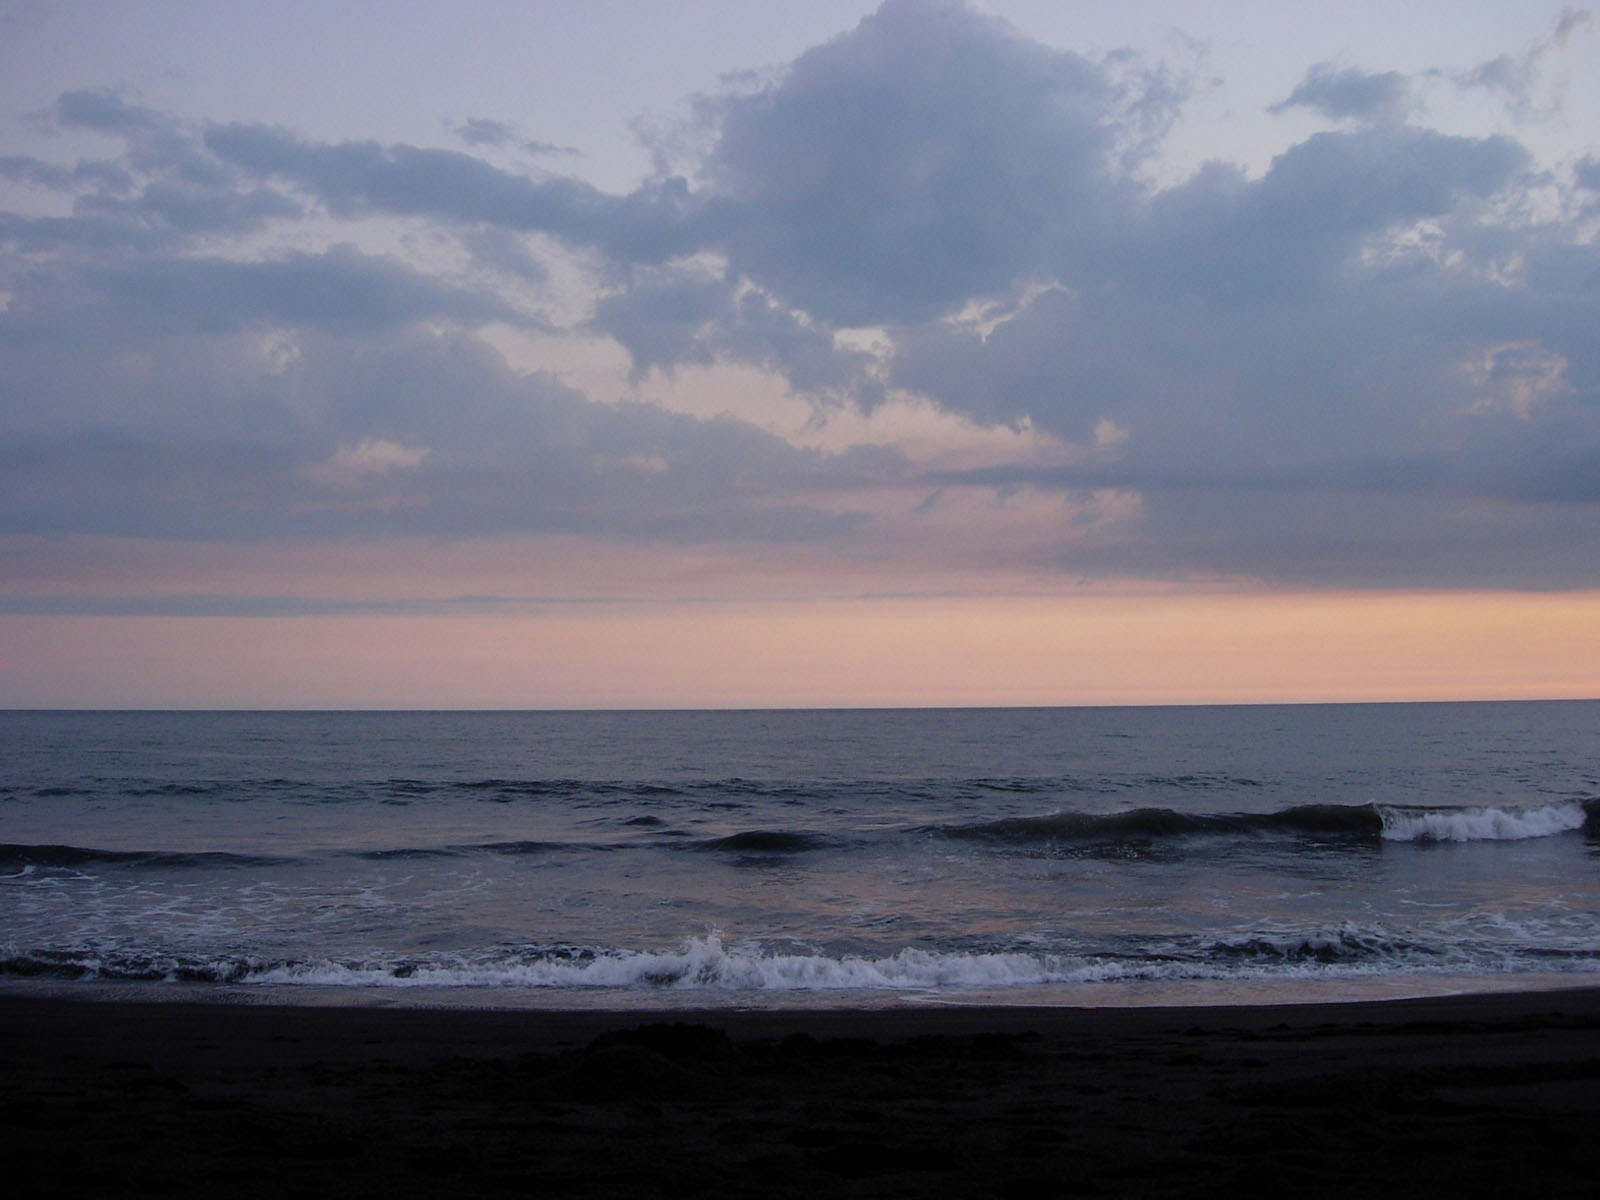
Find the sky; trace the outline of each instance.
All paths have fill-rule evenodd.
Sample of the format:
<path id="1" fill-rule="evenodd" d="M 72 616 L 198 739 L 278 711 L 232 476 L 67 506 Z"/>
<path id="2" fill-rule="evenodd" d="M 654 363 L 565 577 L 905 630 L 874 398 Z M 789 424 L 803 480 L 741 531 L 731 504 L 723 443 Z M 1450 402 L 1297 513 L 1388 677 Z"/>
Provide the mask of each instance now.
<path id="1" fill-rule="evenodd" d="M 1178 703 L 1591 697 L 1600 695 L 1600 336 L 1600 17 L 1580 6 L 1540 3 L 845 2 L 206 3 L 0 0 L 0 707 L 595 707 Z"/>

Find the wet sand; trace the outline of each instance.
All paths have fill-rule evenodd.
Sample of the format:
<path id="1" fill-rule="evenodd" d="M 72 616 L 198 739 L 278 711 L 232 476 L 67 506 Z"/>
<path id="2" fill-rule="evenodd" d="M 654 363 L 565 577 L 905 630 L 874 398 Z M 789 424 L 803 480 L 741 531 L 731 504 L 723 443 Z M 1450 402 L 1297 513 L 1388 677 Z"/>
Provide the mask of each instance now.
<path id="1" fill-rule="evenodd" d="M 635 1013 L 293 1007 L 0 995 L 0 1147 L 10 1180 L 40 1179 L 26 1194 L 350 1195 L 844 1196 L 1240 1195 L 1241 1189 L 1297 1196 L 1503 1194 L 1592 1196 L 1600 1170 L 1600 987 L 1336 1005 L 1111 1009 L 931 1007 L 872 1010 Z"/>

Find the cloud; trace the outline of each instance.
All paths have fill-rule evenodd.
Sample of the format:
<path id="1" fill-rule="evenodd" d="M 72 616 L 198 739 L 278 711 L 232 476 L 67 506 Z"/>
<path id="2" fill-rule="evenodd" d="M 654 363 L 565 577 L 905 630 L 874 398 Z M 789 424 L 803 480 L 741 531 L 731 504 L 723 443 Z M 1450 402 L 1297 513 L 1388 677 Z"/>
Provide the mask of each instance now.
<path id="1" fill-rule="evenodd" d="M 1541 404 L 1567 390 L 1565 379 L 1569 364 L 1564 357 L 1535 340 L 1524 340 L 1486 347 L 1477 362 L 1468 364 L 1467 371 L 1478 397 L 1471 406 L 1470 411 L 1482 413 L 1503 407 L 1525 421 L 1530 419 Z"/>
<path id="2" fill-rule="evenodd" d="M 1037 43 L 1006 23 L 964 5 L 891 0 L 859 24 L 765 75 L 744 77 L 696 99 L 669 169 L 615 194 L 568 173 L 504 165 L 527 146 L 509 121 L 472 118 L 455 149 L 372 140 L 321 141 L 271 124 L 180 119 L 113 90 L 69 91 L 53 110 L 59 128 L 116 140 L 118 153 L 76 162 L 0 159 L 0 177 L 52 194 L 52 216 L 1 213 L 0 529 L 186 538 L 567 534 L 639 541 L 812 541 L 850 557 L 896 554 L 918 538 L 929 557 L 955 529 L 1017 570 L 1361 584 L 1559 586 L 1593 580 L 1592 527 L 1600 497 L 1600 252 L 1591 235 L 1600 171 L 1592 155 L 1552 169 L 1515 138 L 1430 129 L 1404 77 L 1316 63 L 1275 110 L 1308 109 L 1343 124 L 1290 144 L 1261 172 L 1213 161 L 1177 182 L 1144 170 L 1191 91 L 1185 77 L 1126 51 L 1094 58 Z M 973 426 L 1017 431 L 977 469 L 930 468 L 912 437 L 866 441 L 881 413 L 935 412 L 942 437 Z M 731 415 L 707 421 L 640 401 L 650 380 L 690 367 L 727 392 Z M 1474 72 L 1469 85 L 1527 98 L 1554 48 L 1584 25 L 1574 13 L 1530 53 Z M 797 396 L 807 431 L 773 418 L 771 394 Z M 764 377 L 758 402 L 717 373 L 731 364 Z M 514 368 L 497 346 L 516 343 L 521 363 L 567 363 L 574 374 Z"/>
<path id="3" fill-rule="evenodd" d="M 70 168 L 27 156 L 0 156 L 0 178 L 54 191 L 70 191 L 80 189 L 93 189 L 105 193 L 123 192 L 132 187 L 132 176 L 120 166 L 109 162 L 81 161 Z"/>
<path id="4" fill-rule="evenodd" d="M 1447 215 L 1464 202 L 1484 199 L 1509 183 L 1526 159 L 1509 140 L 1455 138 L 1420 130 L 1386 127 L 1317 135 L 1282 154 L 1258 181 L 1219 167 L 1153 197 L 1147 207 L 1129 212 L 1115 251 L 1106 252 L 1102 274 L 1079 287 L 1047 287 L 988 331 L 937 321 L 899 334 L 891 381 L 985 420 L 1011 422 L 1027 417 L 1054 432 L 1075 437 L 1112 410 L 1148 410 L 1170 424 L 1182 412 L 1209 410 L 1215 427 L 1249 432 L 1261 426 L 1240 409 L 1270 406 L 1291 385 L 1288 378 L 1245 387 L 1253 376 L 1298 362 L 1309 379 L 1295 388 L 1307 399 L 1360 368 L 1359 357 L 1328 370 L 1329 351 L 1343 339 L 1383 338 L 1367 314 L 1403 315 L 1408 291 L 1381 268 L 1363 267 L 1360 250 L 1388 231 Z M 1408 295 L 1421 307 L 1439 302 L 1433 290 L 1415 286 Z M 1350 396 L 1365 392 L 1361 378 L 1350 378 Z M 1426 307 L 1412 318 L 1434 319 Z"/>
<path id="5" fill-rule="evenodd" d="M 533 155 L 577 155 L 578 151 L 574 148 L 523 138 L 513 123 L 485 118 L 472 118 L 455 127 L 453 131 L 468 146 L 498 149 L 516 148 Z"/>
<path id="6" fill-rule="evenodd" d="M 57 116 L 63 125 L 89 129 L 99 132 L 134 137 L 169 133 L 177 123 L 166 114 L 127 102 L 118 92 L 112 89 L 80 89 L 61 94 L 56 107 Z"/>
<path id="7" fill-rule="evenodd" d="M 483 118 L 474 118 L 466 121 L 454 130 L 459 137 L 470 146 L 488 146 L 501 149 L 515 140 L 515 127 L 507 122 Z"/>
<path id="8" fill-rule="evenodd" d="M 982 421 L 1020 422 L 1081 442 L 1104 419 L 1128 433 L 1115 455 L 1054 468 L 995 468 L 937 476 L 938 485 L 1132 489 L 1144 499 L 1138 520 L 1110 526 L 1063 558 L 1086 571 L 1241 576 L 1320 584 L 1359 579 L 1366 585 L 1579 583 L 1593 575 L 1589 556 L 1549 555 L 1582 521 L 1566 504 L 1585 503 L 1600 441 L 1600 373 L 1586 323 L 1600 317 L 1591 275 L 1600 261 L 1578 228 L 1506 219 L 1508 199 L 1533 182 L 1528 153 L 1511 139 L 1454 137 L 1393 123 L 1316 135 L 1283 153 L 1258 180 L 1217 165 L 1131 209 L 1098 279 L 1071 278 L 1044 289 L 988 327 L 937 321 L 897 331 L 889 381 Z"/>
<path id="9" fill-rule="evenodd" d="M 254 232 L 275 221 L 290 220 L 301 215 L 301 206 L 281 193 L 267 188 L 225 191 L 172 181 L 151 182 L 136 197 L 124 199 L 95 194 L 78 203 L 78 216 L 131 227 L 164 228 L 180 235 L 213 234 L 243 234 Z"/>
<path id="10" fill-rule="evenodd" d="M 180 256 L 114 261 L 104 266 L 89 262 L 60 261 L 48 275 L 37 274 L 21 286 L 21 299 L 0 315 L 0 345 L 122 343 L 129 339 L 184 332 L 212 334 L 251 328 L 302 328 L 330 332 L 374 331 L 433 319 L 476 326 L 495 321 L 524 326 L 530 320 L 493 292 L 442 282 L 388 257 L 364 254 L 351 245 L 337 245 L 315 254 L 293 252 L 255 261 Z"/>
<path id="11" fill-rule="evenodd" d="M 1021 275 L 1048 273 L 1109 221 L 1127 188 L 1106 171 L 1119 143 L 1116 119 L 1122 97 L 1105 70 L 1083 57 L 1033 44 L 1000 22 L 959 6 L 904 3 L 895 0 L 862 22 L 857 29 L 799 57 L 776 82 L 753 93 L 725 96 L 705 110 L 717 127 L 717 140 L 703 170 L 731 211 L 724 242 L 732 267 L 811 315 L 843 326 L 923 320 L 960 308 L 970 297 L 1004 291 Z"/>
<path id="12" fill-rule="evenodd" d="M 654 369 L 669 370 L 682 365 L 706 366 L 721 361 L 755 364 L 782 376 L 796 392 L 818 399 L 844 400 L 871 409 L 883 396 L 872 355 L 838 345 L 831 328 L 751 287 L 741 291 L 733 281 L 692 267 L 637 273 L 632 287 L 600 297 L 587 327 L 615 338 L 629 352 L 634 383 Z"/>
<path id="13" fill-rule="evenodd" d="M 305 477 L 322 488 L 353 489 L 378 479 L 418 467 L 431 451 L 425 446 L 407 446 L 387 439 L 367 438 L 352 446 L 343 444 L 330 458 L 310 464 L 302 470 Z"/>
<path id="14" fill-rule="evenodd" d="M 1411 103 L 1410 84 L 1399 72 L 1369 73 L 1324 62 L 1313 66 L 1289 97 L 1268 110 L 1275 113 L 1295 107 L 1310 108 L 1334 119 L 1354 118 L 1365 121 L 1391 120 L 1404 116 Z"/>
<path id="15" fill-rule="evenodd" d="M 803 449 L 737 420 L 702 421 L 647 405 L 597 403 L 549 374 L 516 371 L 474 334 L 489 324 L 553 333 L 524 310 L 521 289 L 543 287 L 549 274 L 526 240 L 538 233 L 619 256 L 648 240 L 652 195 L 674 212 L 685 190 L 660 183 L 632 198 L 612 198 L 572 179 L 519 177 L 466 154 L 367 143 L 317 144 L 265 126 L 205 126 L 142 107 L 109 90 L 68 93 L 56 107 L 58 124 L 122 139 L 122 157 L 73 167 L 15 158 L 2 165 L 7 176 L 72 196 L 70 216 L 0 216 L 7 304 L 0 312 L 0 354 L 11 401 L 0 413 L 0 530 L 184 539 L 565 533 L 678 540 L 828 538 L 864 519 L 836 496 L 903 469 L 893 451 L 864 448 L 835 455 Z M 368 218 L 416 221 L 434 247 L 438 230 L 468 254 L 468 273 L 441 269 L 437 253 L 408 254 Z M 339 241 L 306 250 L 303 228 L 329 217 L 355 240 L 378 232 L 386 253 Z"/>
<path id="16" fill-rule="evenodd" d="M 205 151 L 194 130 L 176 117 L 129 103 L 114 91 L 67 92 L 57 101 L 55 123 L 68 130 L 88 130 L 123 140 L 125 150 L 120 160 L 84 159 L 70 166 L 18 156 L 0 161 L 0 176 L 73 196 L 70 216 L 24 218 L 14 214 L 0 215 L 0 237 L 30 253 L 66 250 L 174 252 L 198 238 L 257 233 L 276 223 L 292 222 L 304 215 L 303 205 L 279 190 L 246 184 L 237 170 Z"/>
<path id="17" fill-rule="evenodd" d="M 267 353 L 250 333 L 172 334 L 145 341 L 138 355 L 93 355 L 69 372 L 47 362 L 35 376 L 48 390 L 39 402 L 65 402 L 42 419 L 11 413 L 0 430 L 0 531 L 193 539 L 406 535 L 470 537 L 494 533 L 567 533 L 673 541 L 827 538 L 859 525 L 864 516 L 829 498 L 908 473 L 892 450 L 864 447 L 837 454 L 806 450 L 731 417 L 704 421 L 646 404 L 597 404 L 550 376 L 517 372 L 471 334 L 356 330 L 301 335 L 291 357 Z"/>
<path id="18" fill-rule="evenodd" d="M 1521 55 L 1502 54 L 1454 77 L 1457 84 L 1465 88 L 1477 88 L 1499 95 L 1520 116 L 1526 116 L 1534 110 L 1536 89 L 1542 78 L 1547 61 L 1576 35 L 1589 29 L 1592 23 L 1592 14 L 1585 10 L 1565 9 L 1549 35 L 1537 41 Z"/>
<path id="19" fill-rule="evenodd" d="M 704 365 L 713 361 L 716 347 L 703 333 L 712 323 L 728 321 L 735 309 L 733 289 L 728 280 L 701 272 L 679 270 L 639 282 L 631 288 L 601 297 L 595 305 L 591 328 L 614 337 L 627 349 L 632 365 L 632 377 L 636 382 L 651 370 L 686 364 Z"/>
<path id="20" fill-rule="evenodd" d="M 86 130 L 122 139 L 126 146 L 128 166 L 139 172 L 159 172 L 178 183 L 201 188 L 226 187 L 232 182 L 232 171 L 199 148 L 186 123 L 172 115 L 127 101 L 120 93 L 110 89 L 85 89 L 63 93 L 56 106 L 55 115 L 59 124 L 68 129 Z"/>
<path id="21" fill-rule="evenodd" d="M 257 177 L 280 181 L 310 195 L 338 218 L 385 214 L 548 234 L 577 246 L 592 247 L 625 261 L 656 262 L 697 250 L 704 240 L 699 228 L 700 212 L 682 179 L 668 178 L 650 182 L 628 196 L 612 196 L 572 177 L 531 177 L 503 170 L 467 153 L 401 144 L 386 146 L 376 142 L 314 143 L 283 129 L 238 123 L 208 129 L 203 144 L 221 161 Z"/>
<path id="22" fill-rule="evenodd" d="M 1320 132 L 1279 155 L 1261 180 L 1218 185 L 1215 179 L 1199 179 L 1154 198 L 1150 240 L 1140 250 L 1160 254 L 1178 286 L 1201 286 L 1214 296 L 1260 301 L 1316 289 L 1331 273 L 1345 269 L 1357 247 L 1388 230 L 1452 213 L 1463 204 L 1488 198 L 1507 186 L 1530 163 L 1525 149 L 1505 137 L 1467 138 L 1402 126 L 1383 126 L 1344 132 Z"/>
<path id="23" fill-rule="evenodd" d="M 1588 156 L 1581 159 L 1575 164 L 1573 173 L 1575 188 L 1588 193 L 1589 198 L 1585 201 L 1580 199 L 1580 211 L 1583 215 L 1590 216 L 1600 213 L 1600 158 Z"/>
<path id="24" fill-rule="evenodd" d="M 464 229 L 457 232 L 457 239 L 478 267 L 536 286 L 544 285 L 549 280 L 549 272 L 544 263 L 531 252 L 524 239 L 513 231 L 493 227 Z"/>

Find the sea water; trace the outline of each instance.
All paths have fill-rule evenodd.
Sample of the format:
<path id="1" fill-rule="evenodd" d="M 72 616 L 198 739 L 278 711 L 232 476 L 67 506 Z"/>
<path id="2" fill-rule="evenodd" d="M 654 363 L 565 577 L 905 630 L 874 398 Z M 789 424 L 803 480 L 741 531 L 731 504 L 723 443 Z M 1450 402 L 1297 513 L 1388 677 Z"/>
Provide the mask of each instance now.
<path id="1" fill-rule="evenodd" d="M 0 712 L 0 983 L 121 986 L 294 998 L 422 996 L 465 1005 L 877 1004 L 887 999 L 1075 1003 L 1163 998 L 1332 998 L 1459 985 L 1545 986 L 1600 974 L 1600 702 L 1232 707 L 718 712 Z"/>

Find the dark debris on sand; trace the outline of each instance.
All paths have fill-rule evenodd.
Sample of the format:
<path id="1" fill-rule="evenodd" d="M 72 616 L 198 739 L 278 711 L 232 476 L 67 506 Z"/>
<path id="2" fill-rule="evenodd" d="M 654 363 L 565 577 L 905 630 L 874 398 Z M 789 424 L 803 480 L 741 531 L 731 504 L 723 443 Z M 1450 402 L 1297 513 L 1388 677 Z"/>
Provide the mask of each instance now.
<path id="1" fill-rule="evenodd" d="M 1503 1020 L 1182 1025 L 1107 1032 L 1060 1030 L 869 1036 L 733 1036 L 713 1023 L 650 1023 L 603 1033 L 578 1048 L 522 1051 L 457 1039 L 430 1049 L 376 1039 L 359 1051 L 324 1052 L 283 1032 L 217 1030 L 118 1047 L 112 1032 L 79 1041 L 10 1022 L 0 1032 L 0 1146 L 12 1180 L 33 1179 L 27 1195 L 214 1195 L 471 1196 L 1234 1196 L 1267 1190 L 1284 1196 L 1594 1195 L 1594 1124 L 1600 1109 L 1600 1023 L 1592 1006 L 1577 1014 L 1559 1008 Z M 105 1020 L 114 1006 L 84 1006 L 84 1020 Z"/>

